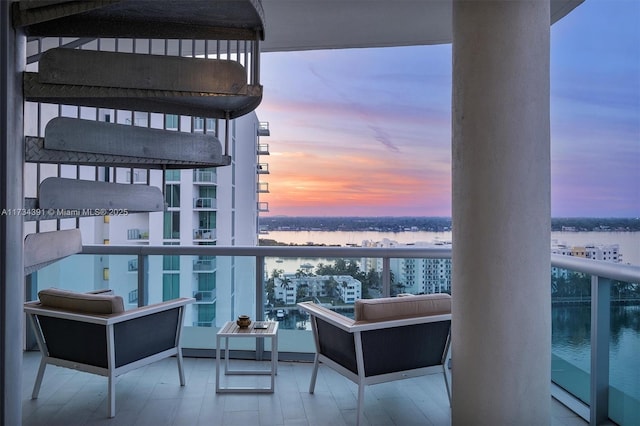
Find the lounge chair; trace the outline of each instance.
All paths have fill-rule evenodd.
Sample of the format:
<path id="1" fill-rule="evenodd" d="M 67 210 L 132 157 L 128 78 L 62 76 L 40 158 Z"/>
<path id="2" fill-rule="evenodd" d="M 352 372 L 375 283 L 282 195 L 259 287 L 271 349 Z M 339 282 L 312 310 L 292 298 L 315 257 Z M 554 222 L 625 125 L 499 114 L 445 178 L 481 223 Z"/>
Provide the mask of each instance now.
<path id="1" fill-rule="evenodd" d="M 168 357 L 176 356 L 181 387 L 185 385 L 180 340 L 185 306 L 195 299 L 182 298 L 125 311 L 122 297 L 103 292 L 79 293 L 56 289 L 46 289 L 38 293 L 39 301 L 27 302 L 24 307 L 34 331 L 42 356 L 32 395 L 33 400 L 38 397 L 47 363 L 108 377 L 108 391 L 107 404 L 109 417 L 115 417 L 115 377 L 137 368 Z"/>
<path id="2" fill-rule="evenodd" d="M 451 399 L 447 365 L 450 353 L 451 298 L 447 293 L 415 296 L 375 299 L 362 299 L 355 302 L 355 319 L 351 319 L 313 302 L 298 303 L 298 307 L 310 315 L 316 348 L 314 366 L 309 389 L 310 394 L 314 391 L 319 364 L 323 363 L 354 382 L 358 385 L 357 426 L 363 418 L 365 386 L 439 372 L 443 373 L 448 394 Z"/>

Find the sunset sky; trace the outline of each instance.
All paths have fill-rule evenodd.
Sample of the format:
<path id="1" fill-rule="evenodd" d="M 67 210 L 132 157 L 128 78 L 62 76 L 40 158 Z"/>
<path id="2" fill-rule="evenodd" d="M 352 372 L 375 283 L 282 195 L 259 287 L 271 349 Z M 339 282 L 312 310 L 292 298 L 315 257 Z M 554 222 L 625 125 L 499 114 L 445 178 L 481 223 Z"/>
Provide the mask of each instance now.
<path id="1" fill-rule="evenodd" d="M 260 194 L 260 201 L 269 202 L 269 215 L 314 216 L 451 216 L 451 45 L 398 48 L 331 50 L 304 52 L 266 53 L 262 55 L 261 78 L 265 94 L 257 113 L 260 120 L 270 122 L 271 136 L 260 141 L 269 144 L 271 155 L 260 159 L 268 163 L 270 174 L 261 176 L 261 180 L 269 183 L 270 194 Z M 588 0 L 551 28 L 551 106 L 552 217 L 640 217 L 640 2 L 636 0 Z"/>

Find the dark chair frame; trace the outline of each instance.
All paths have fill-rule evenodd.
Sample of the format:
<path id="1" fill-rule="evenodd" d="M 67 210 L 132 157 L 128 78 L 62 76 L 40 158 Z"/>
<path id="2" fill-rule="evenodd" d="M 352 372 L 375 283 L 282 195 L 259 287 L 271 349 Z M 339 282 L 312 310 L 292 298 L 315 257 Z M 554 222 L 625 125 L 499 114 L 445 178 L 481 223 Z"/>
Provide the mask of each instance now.
<path id="1" fill-rule="evenodd" d="M 450 376 L 449 370 L 451 314 L 447 314 L 406 318 L 372 322 L 357 322 L 331 310 L 311 302 L 298 303 L 298 307 L 309 314 L 316 347 L 314 366 L 309 389 L 309 394 L 314 392 L 319 363 L 325 364 L 358 385 L 357 419 L 355 424 L 360 425 L 364 410 L 364 390 L 366 385 L 370 385 L 436 373 L 443 373 L 449 399 L 451 401 Z"/>
<path id="2" fill-rule="evenodd" d="M 115 417 L 115 378 L 127 372 L 168 357 L 175 356 L 177 360 L 179 376 L 181 386 L 185 385 L 181 344 L 181 335 L 185 306 L 195 300 L 191 298 L 181 298 L 114 314 L 91 314 L 43 306 L 39 301 L 25 303 L 24 308 L 35 334 L 42 357 L 32 394 L 33 400 L 38 397 L 46 366 L 49 364 L 108 377 L 108 389 L 107 404 L 109 417 Z"/>

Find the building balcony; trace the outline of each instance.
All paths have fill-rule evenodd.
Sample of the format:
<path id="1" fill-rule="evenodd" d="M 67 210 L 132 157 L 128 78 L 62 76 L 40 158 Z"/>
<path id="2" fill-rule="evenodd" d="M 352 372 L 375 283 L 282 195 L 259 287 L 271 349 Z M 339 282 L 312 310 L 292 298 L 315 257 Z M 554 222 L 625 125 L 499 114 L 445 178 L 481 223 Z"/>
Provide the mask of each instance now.
<path id="1" fill-rule="evenodd" d="M 201 290 L 195 291 L 194 290 L 193 295 L 192 297 L 196 299 L 196 303 L 214 303 L 216 300 L 216 290 L 214 289 L 215 290 L 199 291 Z"/>
<path id="2" fill-rule="evenodd" d="M 640 406 L 638 382 L 633 379 L 636 371 L 640 370 L 640 360 L 636 357 L 621 359 L 619 354 L 634 353 L 635 342 L 625 330 L 633 330 L 634 315 L 621 315 L 622 308 L 637 309 L 638 298 L 634 296 L 640 282 L 640 268 L 631 266 L 551 254 L 551 266 L 557 270 L 572 271 L 566 275 L 576 280 L 572 286 L 560 287 L 549 270 L 549 297 L 553 307 L 552 330 L 552 396 L 571 408 L 580 418 L 590 419 L 592 389 L 606 389 L 609 400 L 607 415 L 614 423 L 638 425 Z M 98 254 L 102 258 L 137 254 L 143 263 L 157 255 L 194 256 L 193 262 L 205 260 L 201 256 L 215 256 L 218 261 L 237 270 L 254 270 L 254 280 L 243 278 L 235 283 L 235 289 L 256 296 L 236 301 L 238 309 L 256 319 L 276 320 L 278 309 L 289 313 L 280 320 L 282 347 L 288 347 L 286 359 L 310 360 L 313 352 L 313 342 L 310 336 L 308 320 L 298 312 L 294 303 L 302 296 L 292 289 L 286 289 L 287 305 L 272 299 L 268 288 L 271 270 L 282 267 L 276 260 L 287 259 L 314 264 L 328 264 L 337 259 L 362 259 L 360 264 L 379 264 L 378 278 L 362 287 L 362 297 L 385 297 L 393 293 L 396 283 L 390 268 L 391 259 L 451 259 L 451 248 L 436 249 L 412 247 L 376 248 L 346 247 L 284 247 L 158 246 L 86 246 L 81 255 L 74 255 L 59 262 L 67 262 Z M 389 384 L 394 400 L 405 400 L 398 397 L 406 389 L 411 395 L 431 389 L 423 396 L 415 400 L 418 411 L 437 424 L 450 424 L 450 412 L 444 382 L 436 375 Z M 197 329 L 201 327 L 216 328 L 230 319 L 219 313 L 231 302 L 233 296 L 218 288 L 215 295 L 195 290 L 204 306 L 215 297 L 219 317 L 209 321 L 199 321 L 193 311 L 185 320 L 185 356 L 211 356 L 210 339 L 204 341 Z M 365 416 L 377 411 L 378 399 L 376 389 L 386 389 L 385 385 L 371 386 L 371 396 L 365 407 Z M 149 294 L 137 294 L 146 303 L 155 303 L 160 291 L 149 289 Z M 353 309 L 353 304 L 334 303 L 332 308 L 347 316 Z M 276 395 L 286 392 L 289 387 L 284 376 L 279 374 Z M 563 411 L 562 417 L 571 418 L 572 425 L 582 423 L 576 415 Z M 348 395 L 354 398 L 356 386 L 344 381 Z M 256 347 L 255 356 L 269 356 L 264 347 Z M 180 285 L 198 289 L 198 283 L 181 280 Z M 132 420 L 120 411 L 115 421 Z M 378 410 L 386 410 L 393 402 L 385 400 Z M 407 420 L 398 418 L 387 424 L 405 424 Z M 63 403 L 75 408 L 76 401 L 70 398 Z M 333 383 L 342 379 L 337 376 L 325 376 Z M 560 412 L 560 404 L 554 403 L 554 416 Z M 95 415 L 103 415 L 98 400 Z M 247 357 L 244 350 L 230 355 Z M 321 367 L 321 374 L 334 374 Z M 222 275 L 231 276 L 229 271 L 219 271 Z M 308 383 L 299 384 L 303 392 Z M 40 404 L 44 400 L 40 399 L 29 404 Z M 350 413 L 355 416 L 355 401 Z M 139 289 L 152 284 L 138 284 Z M 580 299 L 574 294 L 581 289 Z M 283 362 L 284 369 L 293 367 Z M 127 375 L 118 380 L 129 380 Z M 118 272 L 111 267 L 113 276 Z M 560 419 L 556 424 L 566 424 Z"/>
<path id="3" fill-rule="evenodd" d="M 127 266 L 128 272 L 137 272 L 138 270 L 138 259 L 131 259 L 133 260 L 129 260 Z"/>
<path id="4" fill-rule="evenodd" d="M 194 229 L 193 238 L 195 240 L 215 240 L 216 238 L 216 230 L 214 229 Z"/>
<path id="5" fill-rule="evenodd" d="M 270 155 L 269 149 L 269 145 L 267 144 L 258 144 L 257 149 L 257 155 Z"/>
<path id="6" fill-rule="evenodd" d="M 258 182 L 257 185 L 257 193 L 269 193 L 269 186 L 268 182 Z"/>
<path id="7" fill-rule="evenodd" d="M 193 202 L 193 206 L 194 210 L 213 210 L 217 208 L 217 200 L 214 198 L 194 198 Z"/>
<path id="8" fill-rule="evenodd" d="M 131 304 L 137 304 L 138 302 L 138 291 L 136 288 L 128 293 L 128 303 Z"/>
<path id="9" fill-rule="evenodd" d="M 257 204 L 257 208 L 258 212 L 269 212 L 269 206 L 267 202 L 258 202 Z"/>
<path id="10" fill-rule="evenodd" d="M 131 229 L 127 229 L 127 240 L 143 240 L 147 241 L 149 238 L 149 230 L 147 229 L 142 229 L 135 228 Z"/>
<path id="11" fill-rule="evenodd" d="M 269 164 L 267 163 L 259 163 L 257 166 L 257 173 L 260 174 L 269 174 Z"/>
<path id="12" fill-rule="evenodd" d="M 270 122 L 265 122 L 263 121 L 259 123 L 259 125 L 257 133 L 258 136 L 270 136 L 269 123 Z"/>
<path id="13" fill-rule="evenodd" d="M 194 170 L 193 179 L 193 184 L 213 184 L 217 182 L 217 176 L 216 172 L 212 171 L 204 170 Z"/>
<path id="14" fill-rule="evenodd" d="M 204 273 L 215 271 L 216 266 L 216 262 L 215 258 L 211 259 L 199 259 L 193 261 L 193 271 L 197 273 L 203 272 Z"/>

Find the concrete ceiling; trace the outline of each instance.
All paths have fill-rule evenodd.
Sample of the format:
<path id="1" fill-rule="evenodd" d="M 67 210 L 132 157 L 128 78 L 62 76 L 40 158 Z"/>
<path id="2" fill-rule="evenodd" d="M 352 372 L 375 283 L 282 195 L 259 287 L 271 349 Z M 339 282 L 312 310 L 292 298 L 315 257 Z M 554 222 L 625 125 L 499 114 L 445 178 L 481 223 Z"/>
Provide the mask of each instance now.
<path id="1" fill-rule="evenodd" d="M 265 39 L 261 46 L 262 52 L 365 47 L 378 47 L 441 44 L 452 42 L 452 25 L 451 0 L 262 0 L 265 17 Z M 551 23 L 557 22 L 585 0 L 551 0 Z"/>

